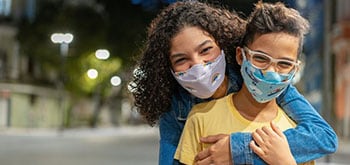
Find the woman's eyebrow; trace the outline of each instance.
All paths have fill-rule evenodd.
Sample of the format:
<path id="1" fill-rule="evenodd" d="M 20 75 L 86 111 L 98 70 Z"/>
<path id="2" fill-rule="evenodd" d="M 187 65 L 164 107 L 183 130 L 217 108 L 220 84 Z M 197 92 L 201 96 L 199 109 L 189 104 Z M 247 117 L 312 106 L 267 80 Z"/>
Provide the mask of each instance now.
<path id="1" fill-rule="evenodd" d="M 184 56 L 186 54 L 182 53 L 174 53 L 176 54 L 171 54 L 170 57 L 170 59 L 175 59 L 173 58 Z"/>
<path id="2" fill-rule="evenodd" d="M 206 40 L 204 41 L 195 48 L 196 52 L 197 51 L 203 46 L 209 43 L 212 43 L 214 41 L 210 40 Z M 180 56 L 184 56 L 186 54 L 182 53 L 175 53 L 170 55 L 170 59 L 172 59 Z"/>
<path id="3" fill-rule="evenodd" d="M 196 47 L 196 50 L 198 50 L 203 46 L 209 43 L 212 43 L 214 41 L 210 40 L 206 40 L 204 41 Z"/>

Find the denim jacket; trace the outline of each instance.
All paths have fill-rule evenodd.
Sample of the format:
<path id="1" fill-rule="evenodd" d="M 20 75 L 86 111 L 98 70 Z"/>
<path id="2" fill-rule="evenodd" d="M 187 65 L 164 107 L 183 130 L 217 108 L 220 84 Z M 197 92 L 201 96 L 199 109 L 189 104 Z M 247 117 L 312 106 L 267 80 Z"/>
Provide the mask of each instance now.
<path id="1" fill-rule="evenodd" d="M 335 152 L 338 146 L 338 140 L 334 131 L 329 125 L 297 90 L 294 86 L 289 86 L 283 94 L 276 99 L 278 103 L 292 119 L 296 121 L 298 127 L 284 131 L 289 143 L 290 148 L 294 157 L 298 163 L 305 162 L 319 158 L 327 154 Z M 171 105 L 171 110 L 161 115 L 159 123 L 160 138 L 159 159 L 159 164 L 162 165 L 179 164 L 179 162 L 173 158 L 188 114 L 192 107 L 194 105 L 198 103 L 211 100 L 210 99 L 202 100 L 194 97 L 182 88 L 180 86 L 177 93 L 173 95 Z M 230 137 L 231 154 L 234 164 L 267 164 L 262 160 L 249 148 L 249 142 L 253 139 L 250 133 L 239 133 L 232 133 Z M 239 72 L 235 72 L 231 69 L 227 69 L 229 80 L 229 88 L 227 93 L 237 92 L 240 88 L 242 83 L 242 79 Z"/>

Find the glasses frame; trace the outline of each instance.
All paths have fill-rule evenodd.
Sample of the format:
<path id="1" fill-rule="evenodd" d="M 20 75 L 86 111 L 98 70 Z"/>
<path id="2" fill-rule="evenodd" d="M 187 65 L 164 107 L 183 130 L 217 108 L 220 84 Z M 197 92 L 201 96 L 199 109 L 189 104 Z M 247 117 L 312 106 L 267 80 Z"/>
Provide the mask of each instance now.
<path id="1" fill-rule="evenodd" d="M 300 67 L 301 61 L 299 60 L 297 60 L 297 62 L 292 61 L 283 59 L 278 59 L 274 58 L 269 55 L 265 53 L 260 52 L 252 50 L 245 46 L 243 47 L 243 51 L 246 51 L 249 55 L 249 59 L 246 55 L 246 59 L 247 58 L 250 60 L 253 66 L 259 69 L 265 70 L 266 69 L 273 63 L 275 63 L 278 68 L 278 62 L 285 62 L 293 64 L 293 68 L 287 73 L 283 73 L 286 74 L 288 74 L 292 72 L 294 72 L 295 73 L 298 69 L 299 65 Z M 258 54 L 268 58 L 270 61 L 270 63 L 265 67 L 259 67 L 253 64 L 255 63 L 252 62 L 253 60 L 253 56 L 254 54 Z"/>

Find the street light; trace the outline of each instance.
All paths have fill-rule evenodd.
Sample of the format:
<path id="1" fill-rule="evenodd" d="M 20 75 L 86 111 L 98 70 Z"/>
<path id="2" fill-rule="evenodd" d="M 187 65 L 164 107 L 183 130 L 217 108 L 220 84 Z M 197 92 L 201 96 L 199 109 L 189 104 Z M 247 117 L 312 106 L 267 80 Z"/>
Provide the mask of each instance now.
<path id="1" fill-rule="evenodd" d="M 64 128 L 65 117 L 65 113 L 63 105 L 64 91 L 64 75 L 63 77 L 64 72 L 65 58 L 68 54 L 69 45 L 73 40 L 74 36 L 70 33 L 53 33 L 51 36 L 51 41 L 55 44 L 60 44 L 60 63 L 61 61 L 59 77 L 60 80 L 58 84 L 59 96 L 59 108 L 62 112 L 61 130 L 65 129 Z"/>
<path id="2" fill-rule="evenodd" d="M 95 69 L 89 69 L 87 72 L 88 77 L 91 79 L 96 79 L 98 76 L 98 71 Z"/>
<path id="3" fill-rule="evenodd" d="M 121 78 L 118 76 L 114 76 L 110 79 L 110 84 L 111 82 L 112 86 L 116 87 L 120 85 L 121 83 Z"/>
<path id="4" fill-rule="evenodd" d="M 95 55 L 97 59 L 104 60 L 108 59 L 110 55 L 109 51 L 105 49 L 98 49 L 97 51 L 96 49 Z"/>
<path id="5" fill-rule="evenodd" d="M 66 56 L 68 55 L 68 51 L 69 45 L 73 40 L 74 36 L 70 33 L 53 33 L 51 36 L 51 41 L 56 44 L 60 44 L 60 53 L 62 56 Z"/>

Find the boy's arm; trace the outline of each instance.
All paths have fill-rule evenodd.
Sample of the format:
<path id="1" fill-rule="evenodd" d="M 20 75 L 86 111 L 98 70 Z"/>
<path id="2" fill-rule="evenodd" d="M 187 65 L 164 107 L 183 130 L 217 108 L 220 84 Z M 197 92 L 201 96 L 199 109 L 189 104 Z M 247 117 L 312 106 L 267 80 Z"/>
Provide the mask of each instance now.
<path id="1" fill-rule="evenodd" d="M 250 147 L 254 153 L 255 153 L 261 158 L 268 164 L 273 165 L 278 165 L 282 164 L 289 165 L 296 165 L 296 162 L 290 150 L 287 139 L 283 133 L 278 127 L 276 124 L 271 121 L 270 123 L 270 127 L 265 126 L 261 128 L 256 129 L 252 134 L 252 138 L 255 140 L 250 142 Z"/>

